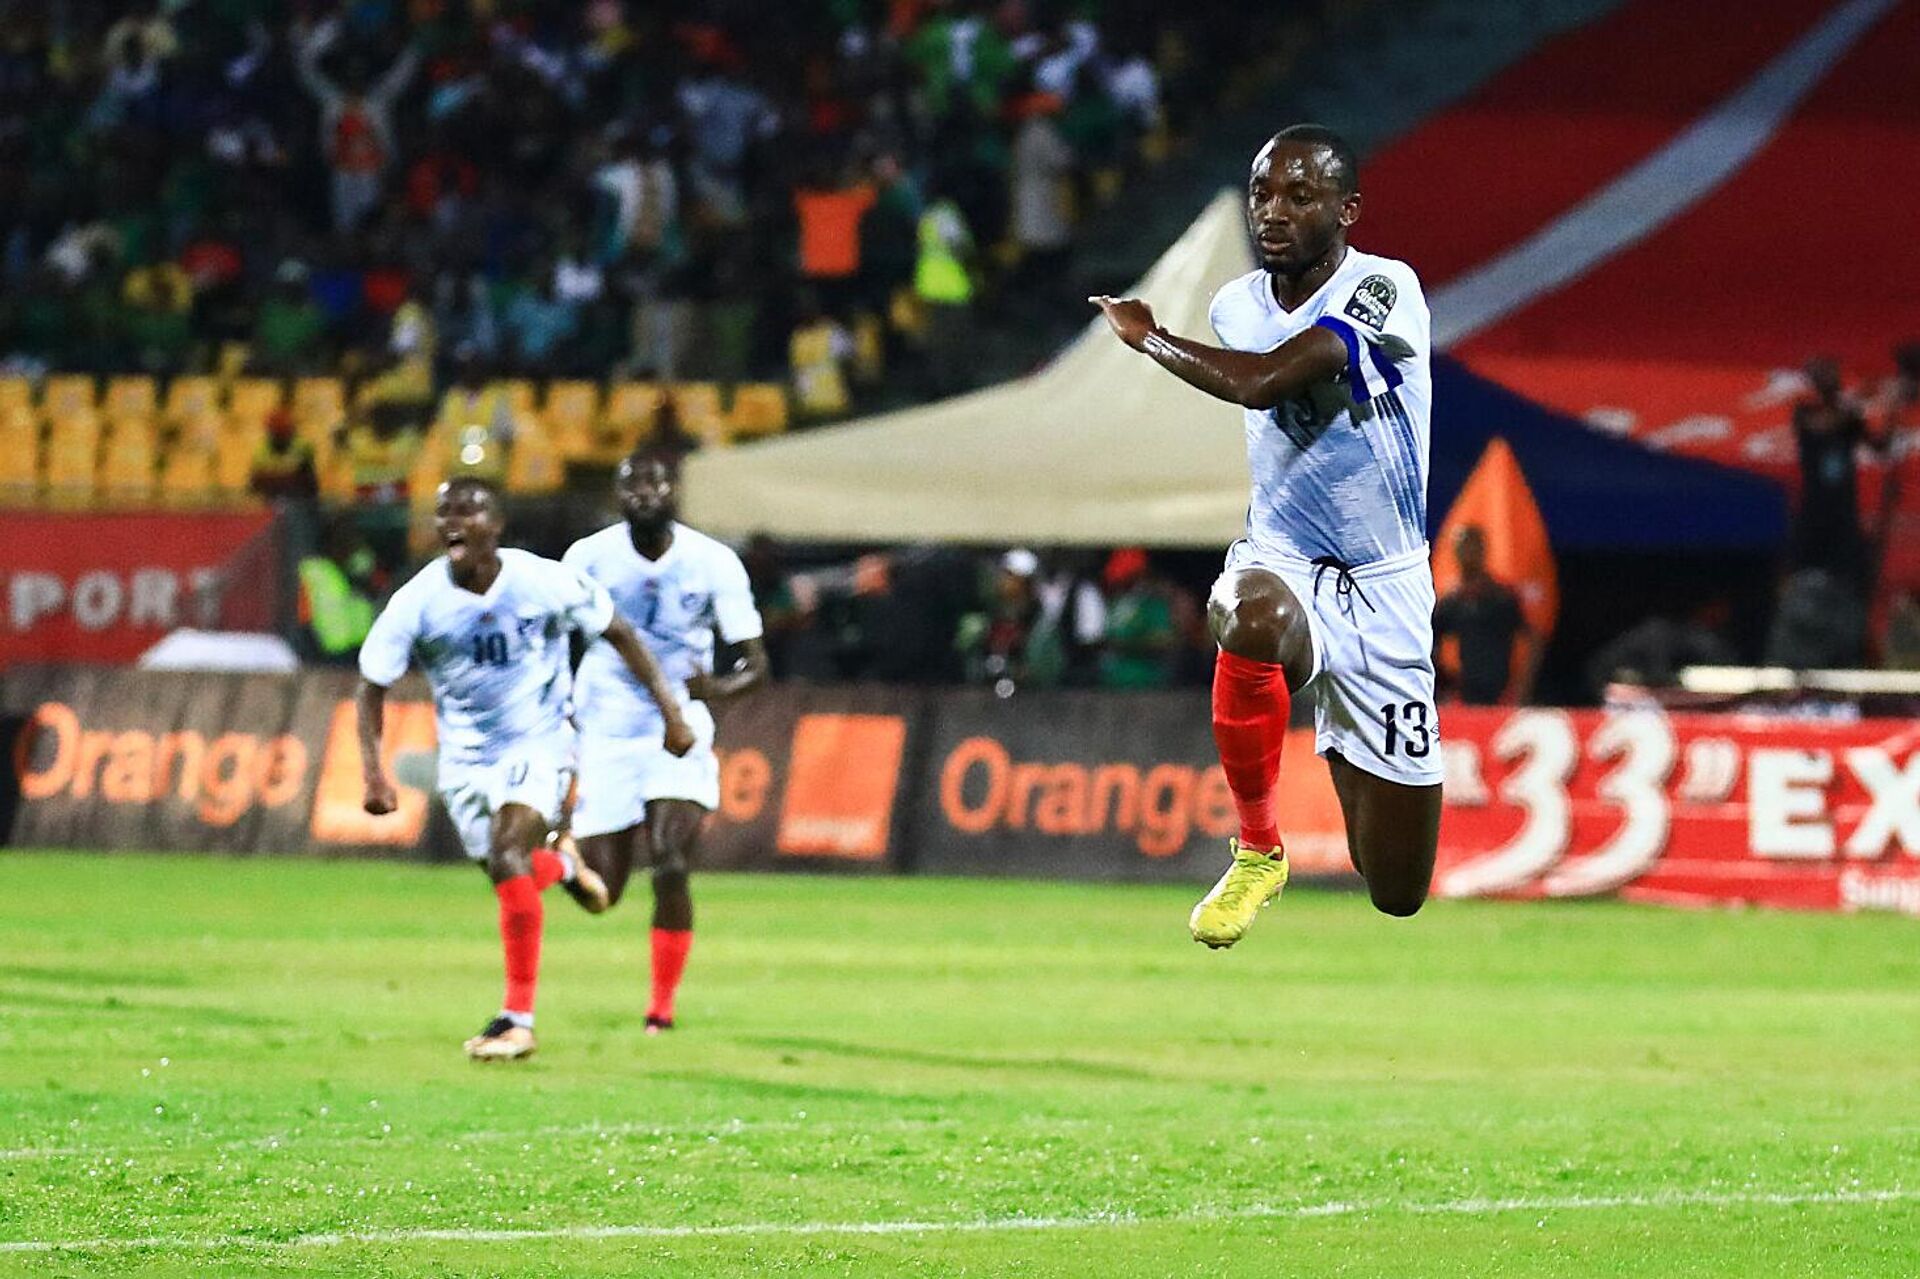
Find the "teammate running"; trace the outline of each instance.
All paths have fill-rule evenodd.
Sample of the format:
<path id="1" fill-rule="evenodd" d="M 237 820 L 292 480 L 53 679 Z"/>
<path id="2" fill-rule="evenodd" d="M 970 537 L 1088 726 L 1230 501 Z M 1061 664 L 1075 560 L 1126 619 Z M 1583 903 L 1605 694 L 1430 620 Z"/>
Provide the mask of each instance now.
<path id="1" fill-rule="evenodd" d="M 460 476 L 438 490 L 434 523 L 446 552 L 398 589 L 374 624 L 360 652 L 359 729 L 368 813 L 392 813 L 397 797 L 380 758 L 385 693 L 416 658 L 428 677 L 436 704 L 439 751 L 438 786 L 469 858 L 484 865 L 497 893 L 507 988 L 500 1013 L 464 1045 L 475 1060 L 516 1060 L 534 1052 L 533 1013 L 543 920 L 540 892 L 558 880 L 588 910 L 604 910 L 608 890 L 591 869 L 542 847 L 566 789 L 570 743 L 564 716 L 569 689 L 569 631 L 609 641 L 588 650 L 613 652 L 662 709 L 666 750 L 684 755 L 695 738 L 654 660 L 599 586 L 554 561 L 498 545 L 503 523 L 496 491 L 484 480 Z"/>
<path id="2" fill-rule="evenodd" d="M 605 589 L 654 650 L 670 683 L 684 694 L 684 713 L 696 737 L 693 749 L 681 753 L 662 750 L 662 706 L 603 648 L 588 649 L 577 674 L 579 793 L 571 824 L 582 858 L 605 881 L 609 903 L 618 900 L 635 865 L 651 867 L 654 902 L 651 937 L 651 998 L 645 1022 L 649 1035 L 673 1028 L 675 995 L 692 943 L 693 912 L 687 877 L 703 820 L 719 806 L 719 765 L 713 749 L 715 725 L 709 707 L 764 684 L 769 672 L 761 626 L 742 561 L 728 546 L 677 522 L 675 455 L 642 448 L 621 462 L 614 488 L 625 520 L 574 543 L 562 561 Z M 715 630 L 726 644 L 741 646 L 742 660 L 727 674 L 712 674 Z"/>
<path id="3" fill-rule="evenodd" d="M 1156 326 L 1150 307 L 1136 299 L 1093 298 L 1120 339 L 1202 392 L 1243 405 L 1253 493 L 1244 537 L 1232 547 L 1209 599 L 1210 626 L 1219 645 L 1212 698 L 1214 735 L 1241 824 L 1229 869 L 1191 913 L 1194 939 L 1216 948 L 1233 945 L 1286 883 L 1288 866 L 1270 804 L 1294 692 L 1313 689 L 1317 751 L 1326 757 L 1344 817 L 1350 853 L 1377 909 L 1395 916 L 1413 915 L 1425 901 L 1436 853 L 1442 777 L 1431 655 L 1432 584 L 1426 540 L 1426 485 L 1431 397 L 1428 311 L 1418 279 L 1405 263 L 1352 249 L 1346 237 L 1362 211 L 1356 157 L 1341 136 L 1318 125 L 1296 125 L 1275 135 L 1252 161 L 1247 216 L 1261 267 L 1221 288 L 1211 304 L 1211 322 L 1225 349 L 1174 336 Z"/>

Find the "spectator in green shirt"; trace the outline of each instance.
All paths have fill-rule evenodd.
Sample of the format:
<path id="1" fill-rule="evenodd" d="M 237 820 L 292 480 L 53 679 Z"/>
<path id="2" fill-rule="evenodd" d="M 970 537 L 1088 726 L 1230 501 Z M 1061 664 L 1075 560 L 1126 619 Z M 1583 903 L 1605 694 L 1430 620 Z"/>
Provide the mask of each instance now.
<path id="1" fill-rule="evenodd" d="M 308 269 L 297 261 L 282 262 L 275 275 L 275 290 L 260 306 L 254 330 L 254 361 L 264 371 L 276 374 L 294 374 L 318 365 L 316 354 L 326 332 L 326 316 L 308 292 Z"/>
<path id="2" fill-rule="evenodd" d="M 1105 648 L 1101 660 L 1101 685 L 1110 688 L 1162 688 L 1170 686 L 1173 657 L 1180 641 L 1169 592 L 1153 574 L 1146 552 L 1136 547 L 1116 550 L 1108 561 L 1104 576 L 1109 595 Z"/>

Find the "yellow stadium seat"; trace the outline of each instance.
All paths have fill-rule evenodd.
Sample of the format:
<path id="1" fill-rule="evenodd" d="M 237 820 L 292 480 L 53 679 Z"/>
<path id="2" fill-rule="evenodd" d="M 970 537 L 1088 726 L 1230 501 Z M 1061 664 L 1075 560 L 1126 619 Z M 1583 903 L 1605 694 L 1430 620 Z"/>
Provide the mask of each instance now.
<path id="1" fill-rule="evenodd" d="M 304 426 L 309 422 L 322 421 L 329 430 L 344 416 L 346 404 L 344 385 L 338 377 L 302 377 L 294 383 L 291 408 L 295 419 Z"/>
<path id="2" fill-rule="evenodd" d="M 95 437 L 69 434 L 59 438 L 50 438 L 46 447 L 45 485 L 48 504 L 65 509 L 84 508 L 93 505 L 97 490 L 98 454 Z"/>
<path id="3" fill-rule="evenodd" d="M 139 506 L 152 502 L 156 473 L 156 438 L 150 422 L 139 419 L 127 419 L 128 429 L 116 430 L 108 439 L 100 464 L 98 486 L 100 498 L 109 504 L 121 506 Z"/>
<path id="4" fill-rule="evenodd" d="M 705 382 L 689 382 L 673 386 L 669 393 L 681 432 L 707 443 L 725 442 L 727 425 L 722 408 L 721 392 L 717 384 Z"/>
<path id="5" fill-rule="evenodd" d="M 95 405 L 95 387 L 92 377 L 85 375 L 50 376 L 44 385 L 41 408 L 48 418 L 59 419 L 93 411 Z"/>
<path id="6" fill-rule="evenodd" d="M 225 432 L 227 419 L 216 410 L 206 409 L 175 422 L 174 437 L 177 445 L 184 445 L 210 451 L 214 448 L 217 440 Z"/>
<path id="7" fill-rule="evenodd" d="M 158 395 L 155 380 L 147 376 L 117 376 L 108 382 L 101 410 L 110 419 L 134 417 L 152 419 L 158 412 Z"/>
<path id="8" fill-rule="evenodd" d="M 221 496 L 214 455 L 203 449 L 177 446 L 166 457 L 159 479 L 159 495 L 162 503 L 170 507 L 191 508 L 208 506 L 217 502 Z"/>
<path id="9" fill-rule="evenodd" d="M 731 438 L 748 438 L 779 434 L 788 427 L 788 407 L 784 387 L 777 383 L 746 383 L 736 387 L 728 425 Z"/>
<path id="10" fill-rule="evenodd" d="M 169 385 L 162 419 L 170 423 L 183 423 L 210 413 L 217 413 L 220 408 L 220 390 L 218 381 L 211 376 L 192 375 L 175 377 Z"/>
<path id="11" fill-rule="evenodd" d="M 84 452 L 97 453 L 100 440 L 100 421 L 96 414 L 89 410 L 50 419 L 47 432 L 47 448 L 49 455 L 56 450 L 73 454 Z"/>
<path id="12" fill-rule="evenodd" d="M 541 416 L 545 431 L 567 457 L 583 457 L 591 450 L 593 427 L 599 415 L 600 399 L 598 385 L 587 381 L 555 381 L 548 386 Z"/>
<path id="13" fill-rule="evenodd" d="M 10 414 L 17 410 L 33 411 L 35 408 L 32 385 L 29 379 L 16 376 L 0 377 L 0 414 Z"/>
<path id="14" fill-rule="evenodd" d="M 222 496 L 233 500 L 249 493 L 253 462 L 256 450 L 252 442 L 241 436 L 229 433 L 219 436 L 210 447 L 183 449 L 176 446 L 176 455 L 206 458 L 206 466 L 212 478 L 212 487 Z"/>
<path id="15" fill-rule="evenodd" d="M 629 381 L 615 384 L 608 401 L 603 423 L 621 437 L 636 441 L 652 432 L 664 397 L 660 387 L 654 383 Z"/>
<path id="16" fill-rule="evenodd" d="M 0 411 L 0 504 L 19 506 L 31 504 L 38 495 L 41 446 L 38 420 L 28 408 L 17 407 Z"/>
<path id="17" fill-rule="evenodd" d="M 551 494 L 563 487 L 565 479 L 565 459 L 559 448 L 538 431 L 524 432 L 517 437 L 510 452 L 506 483 L 507 492 L 519 495 Z"/>
<path id="18" fill-rule="evenodd" d="M 263 421 L 268 414 L 280 407 L 284 399 L 284 387 L 278 380 L 269 378 L 241 378 L 232 383 L 229 393 L 228 410 L 230 416 Z"/>
<path id="19" fill-rule="evenodd" d="M 516 417 L 521 420 L 529 420 L 537 415 L 536 403 L 537 397 L 535 383 L 525 379 L 508 379 L 493 384 L 505 397 Z"/>

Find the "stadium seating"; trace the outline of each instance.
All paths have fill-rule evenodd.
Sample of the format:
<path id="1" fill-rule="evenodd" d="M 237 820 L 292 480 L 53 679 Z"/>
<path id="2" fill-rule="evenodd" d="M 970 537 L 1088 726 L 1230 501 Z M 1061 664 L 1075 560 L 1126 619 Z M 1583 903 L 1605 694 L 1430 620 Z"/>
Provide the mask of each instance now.
<path id="1" fill-rule="evenodd" d="M 690 382 L 673 385 L 668 391 L 681 431 L 705 443 L 724 443 L 727 439 L 727 420 L 723 410 L 719 385 L 709 382 Z"/>
<path id="2" fill-rule="evenodd" d="M 284 387 L 278 380 L 265 378 L 244 378 L 233 382 L 229 392 L 228 412 L 232 417 L 263 421 L 268 414 L 282 405 L 285 394 Z"/>
<path id="3" fill-rule="evenodd" d="M 51 419 L 59 419 L 93 411 L 95 407 L 95 389 L 93 379 L 85 375 L 56 375 L 48 378 L 44 386 L 41 402 L 42 412 Z"/>
<path id="4" fill-rule="evenodd" d="M 541 495 L 559 491 L 565 484 L 565 458 L 560 449 L 541 430 L 524 431 L 517 437 L 511 451 L 506 478 L 507 492 L 518 495 Z"/>
<path id="5" fill-rule="evenodd" d="M 49 505 L 63 509 L 82 509 L 92 505 L 97 495 L 100 429 L 97 416 L 90 410 L 74 411 L 53 421 L 45 444 L 45 494 Z"/>
<path id="6" fill-rule="evenodd" d="M 728 432 L 732 439 L 753 438 L 781 433 L 786 429 L 788 420 L 787 400 L 784 388 L 776 383 L 747 383 L 736 388 L 728 420 Z"/>
<path id="7" fill-rule="evenodd" d="M 29 505 L 37 499 L 39 493 L 41 449 L 39 421 L 30 408 L 17 405 L 0 409 L 0 504 L 15 506 Z"/>
<path id="8" fill-rule="evenodd" d="M 127 417 L 113 421 L 104 444 L 98 479 L 99 496 L 106 504 L 117 506 L 139 506 L 150 502 L 154 493 L 158 449 L 156 428 L 151 418 Z"/>
<path id="9" fill-rule="evenodd" d="M 300 436 L 312 446 L 324 498 L 352 500 L 351 469 L 336 438 L 346 421 L 347 389 L 339 377 L 302 377 L 289 384 L 276 378 L 185 375 L 164 384 L 144 375 L 114 376 L 101 388 L 86 374 L 48 376 L 38 397 L 28 377 L 0 378 L 0 502 L 81 506 L 97 501 L 122 507 L 152 500 L 171 507 L 224 503 L 246 494 L 253 454 L 265 438 L 266 418 L 278 407 L 290 408 Z M 777 435 L 790 427 L 787 390 L 777 382 L 741 383 L 729 389 L 710 381 L 663 386 L 649 381 L 617 381 L 608 386 L 584 379 L 558 379 L 543 385 L 526 379 L 488 383 L 476 396 L 448 392 L 425 432 L 413 488 L 431 494 L 441 478 L 456 468 L 460 427 L 494 427 L 503 408 L 512 415 L 516 445 L 484 465 L 517 494 L 546 494 L 565 487 L 568 466 L 611 467 L 659 428 L 661 410 L 670 399 L 680 431 L 707 444 Z"/>
<path id="10" fill-rule="evenodd" d="M 549 384 L 542 408 L 541 419 L 548 436 L 568 459 L 584 457 L 590 450 L 600 409 L 599 387 L 592 382 L 577 380 L 561 380 Z"/>
<path id="11" fill-rule="evenodd" d="M 341 379 L 334 377 L 303 377 L 294 383 L 291 407 L 293 415 L 302 435 L 311 438 L 310 430 L 330 430 L 341 421 L 345 414 L 346 400 L 344 385 Z"/>
<path id="12" fill-rule="evenodd" d="M 196 508 L 214 504 L 219 497 L 213 457 L 203 449 L 177 446 L 168 451 L 161 468 L 158 484 L 158 497 L 163 506 L 178 508 Z"/>
<path id="13" fill-rule="evenodd" d="M 158 395 L 155 379 L 147 376 L 119 376 L 109 381 L 102 403 L 102 411 L 110 421 L 130 417 L 153 419 L 158 413 Z"/>
<path id="14" fill-rule="evenodd" d="M 171 424 L 181 424 L 217 411 L 220 407 L 220 387 L 216 379 L 208 376 L 184 376 L 174 378 L 169 385 L 162 419 Z"/>
<path id="15" fill-rule="evenodd" d="M 19 410 L 34 411 L 36 407 L 34 401 L 33 388 L 30 380 L 24 377 L 10 376 L 0 378 L 0 414 L 7 414 Z"/>

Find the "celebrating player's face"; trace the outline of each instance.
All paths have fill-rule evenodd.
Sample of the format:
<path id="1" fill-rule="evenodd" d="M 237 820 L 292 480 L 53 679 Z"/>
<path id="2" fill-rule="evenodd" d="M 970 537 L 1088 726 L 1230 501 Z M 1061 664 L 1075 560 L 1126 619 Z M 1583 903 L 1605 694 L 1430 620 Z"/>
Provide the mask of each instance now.
<path id="1" fill-rule="evenodd" d="M 436 497 L 435 528 L 451 563 L 457 567 L 489 557 L 497 551 L 500 532 L 499 514 L 488 492 L 474 485 L 449 482 L 440 486 Z"/>
<path id="2" fill-rule="evenodd" d="M 624 461 L 617 478 L 616 491 L 625 517 L 629 523 L 646 527 L 657 527 L 675 517 L 675 488 L 673 473 L 664 462 L 649 457 Z"/>
<path id="3" fill-rule="evenodd" d="M 1358 216 L 1358 195 L 1343 193 L 1330 152 L 1315 144 L 1281 140 L 1270 142 L 1256 157 L 1249 177 L 1248 222 L 1264 269 L 1290 275 L 1305 271 L 1328 254 L 1342 230 Z"/>

